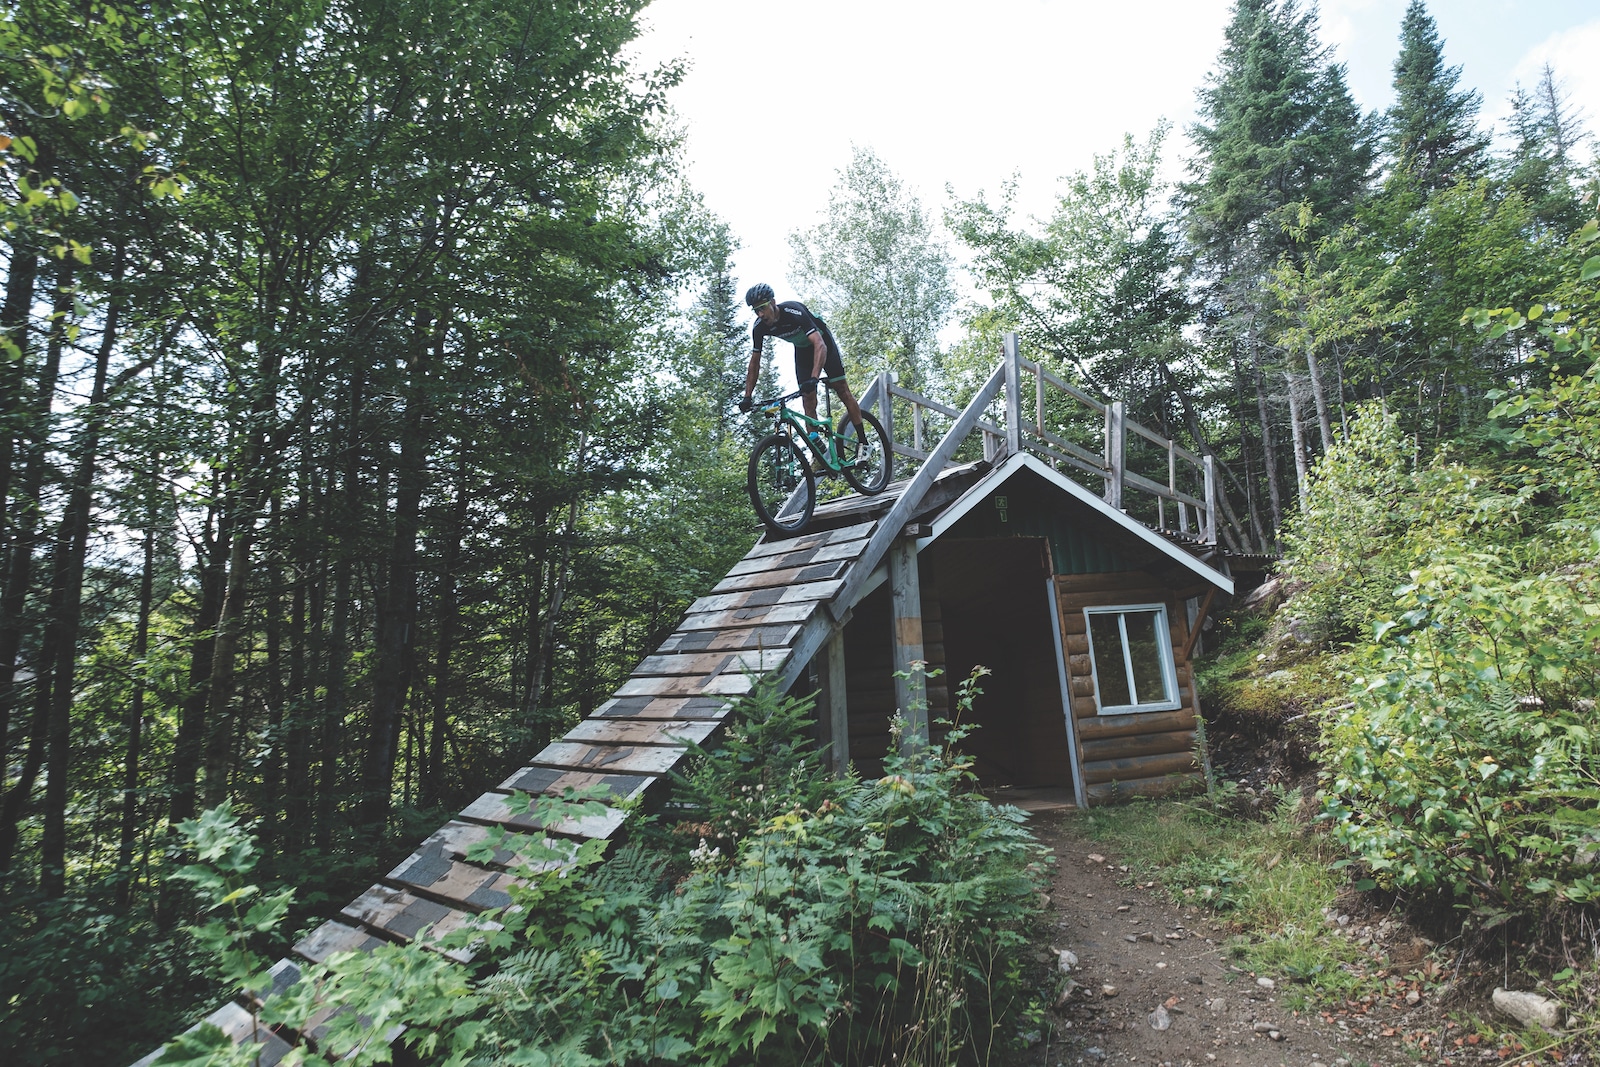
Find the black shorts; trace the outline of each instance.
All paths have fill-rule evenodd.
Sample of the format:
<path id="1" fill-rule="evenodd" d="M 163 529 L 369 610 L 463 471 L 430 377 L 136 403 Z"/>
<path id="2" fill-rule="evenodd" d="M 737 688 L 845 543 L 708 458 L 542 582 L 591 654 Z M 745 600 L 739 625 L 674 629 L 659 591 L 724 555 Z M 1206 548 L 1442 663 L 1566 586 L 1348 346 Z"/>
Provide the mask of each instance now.
<path id="1" fill-rule="evenodd" d="M 803 392 L 808 395 L 814 394 L 816 390 L 815 382 L 809 385 L 804 384 L 810 378 L 816 353 L 810 345 L 803 347 L 795 346 L 795 377 Z M 835 351 L 829 351 L 825 358 L 823 372 L 825 379 L 831 380 L 836 378 L 843 379 L 845 372 L 840 355 Z"/>

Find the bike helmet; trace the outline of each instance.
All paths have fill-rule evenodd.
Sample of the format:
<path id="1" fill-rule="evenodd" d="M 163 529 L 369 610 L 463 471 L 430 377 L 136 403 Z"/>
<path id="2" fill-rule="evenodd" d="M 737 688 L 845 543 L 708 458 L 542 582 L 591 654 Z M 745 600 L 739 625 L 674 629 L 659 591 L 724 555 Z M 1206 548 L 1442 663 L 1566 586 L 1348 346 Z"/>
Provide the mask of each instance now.
<path id="1" fill-rule="evenodd" d="M 774 289 L 766 283 L 758 283 L 748 290 L 745 297 L 746 303 L 752 308 L 775 299 Z"/>

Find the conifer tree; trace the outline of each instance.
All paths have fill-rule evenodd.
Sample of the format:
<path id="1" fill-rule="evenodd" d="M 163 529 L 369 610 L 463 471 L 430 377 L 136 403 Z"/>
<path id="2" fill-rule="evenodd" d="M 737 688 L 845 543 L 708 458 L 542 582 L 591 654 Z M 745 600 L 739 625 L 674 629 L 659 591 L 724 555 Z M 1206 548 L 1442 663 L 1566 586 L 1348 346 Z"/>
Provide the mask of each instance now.
<path id="1" fill-rule="evenodd" d="M 1444 65 L 1443 43 L 1423 0 L 1411 0 L 1402 22 L 1401 49 L 1394 68 L 1395 102 L 1386 115 L 1386 146 L 1398 170 L 1410 175 L 1423 191 L 1446 187 L 1481 171 L 1488 142 L 1474 124 L 1482 99 L 1476 91 L 1457 89 L 1462 68 Z"/>
<path id="2" fill-rule="evenodd" d="M 1373 122 L 1362 114 L 1348 91 L 1344 69 L 1317 40 L 1317 14 L 1294 0 L 1236 0 L 1217 66 L 1200 95 L 1200 120 L 1190 131 L 1198 149 L 1183 196 L 1206 302 L 1207 338 L 1227 362 L 1241 392 L 1254 391 L 1259 437 L 1254 446 L 1240 438 L 1246 452 L 1258 445 L 1272 529 L 1282 524 L 1283 510 L 1277 443 L 1285 439 L 1277 398 L 1267 383 L 1279 380 L 1271 299 L 1264 279 L 1282 261 L 1298 267 L 1314 244 L 1349 219 L 1365 193 L 1374 157 Z M 1260 528 L 1259 493 L 1250 492 L 1251 521 Z"/>

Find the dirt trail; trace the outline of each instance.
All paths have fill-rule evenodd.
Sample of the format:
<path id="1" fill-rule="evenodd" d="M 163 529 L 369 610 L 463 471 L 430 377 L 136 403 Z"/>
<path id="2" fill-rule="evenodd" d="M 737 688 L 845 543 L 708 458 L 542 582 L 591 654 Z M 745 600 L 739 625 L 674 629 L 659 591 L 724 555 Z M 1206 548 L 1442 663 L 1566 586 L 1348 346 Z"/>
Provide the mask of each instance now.
<path id="1" fill-rule="evenodd" d="M 1042 958 L 1064 948 L 1079 960 L 1070 975 L 1079 986 L 1051 1016 L 1023 1062 L 1033 1067 L 1104 1063 L 1180 1067 L 1358 1067 L 1416 1063 L 1416 1056 L 1393 1037 L 1385 1037 L 1377 1019 L 1327 1021 L 1317 1012 L 1294 1013 L 1281 1006 L 1276 985 L 1230 965 L 1222 945 L 1226 932 L 1205 910 L 1179 907 L 1145 886 L 1132 884 L 1132 876 L 1115 855 L 1078 835 L 1070 813 L 1039 813 L 1029 826 L 1057 854 L 1050 904 L 1056 931 L 1049 944 L 1037 946 Z"/>

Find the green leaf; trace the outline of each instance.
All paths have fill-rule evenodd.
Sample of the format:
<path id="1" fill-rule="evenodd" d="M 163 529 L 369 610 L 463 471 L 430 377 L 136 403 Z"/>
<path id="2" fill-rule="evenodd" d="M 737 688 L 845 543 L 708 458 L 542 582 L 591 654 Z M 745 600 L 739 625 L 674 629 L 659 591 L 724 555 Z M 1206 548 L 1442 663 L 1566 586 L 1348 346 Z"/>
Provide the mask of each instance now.
<path id="1" fill-rule="evenodd" d="M 1586 260 L 1582 266 L 1580 274 L 1580 280 L 1584 281 L 1588 281 L 1600 276 L 1600 255 L 1595 255 Z"/>

